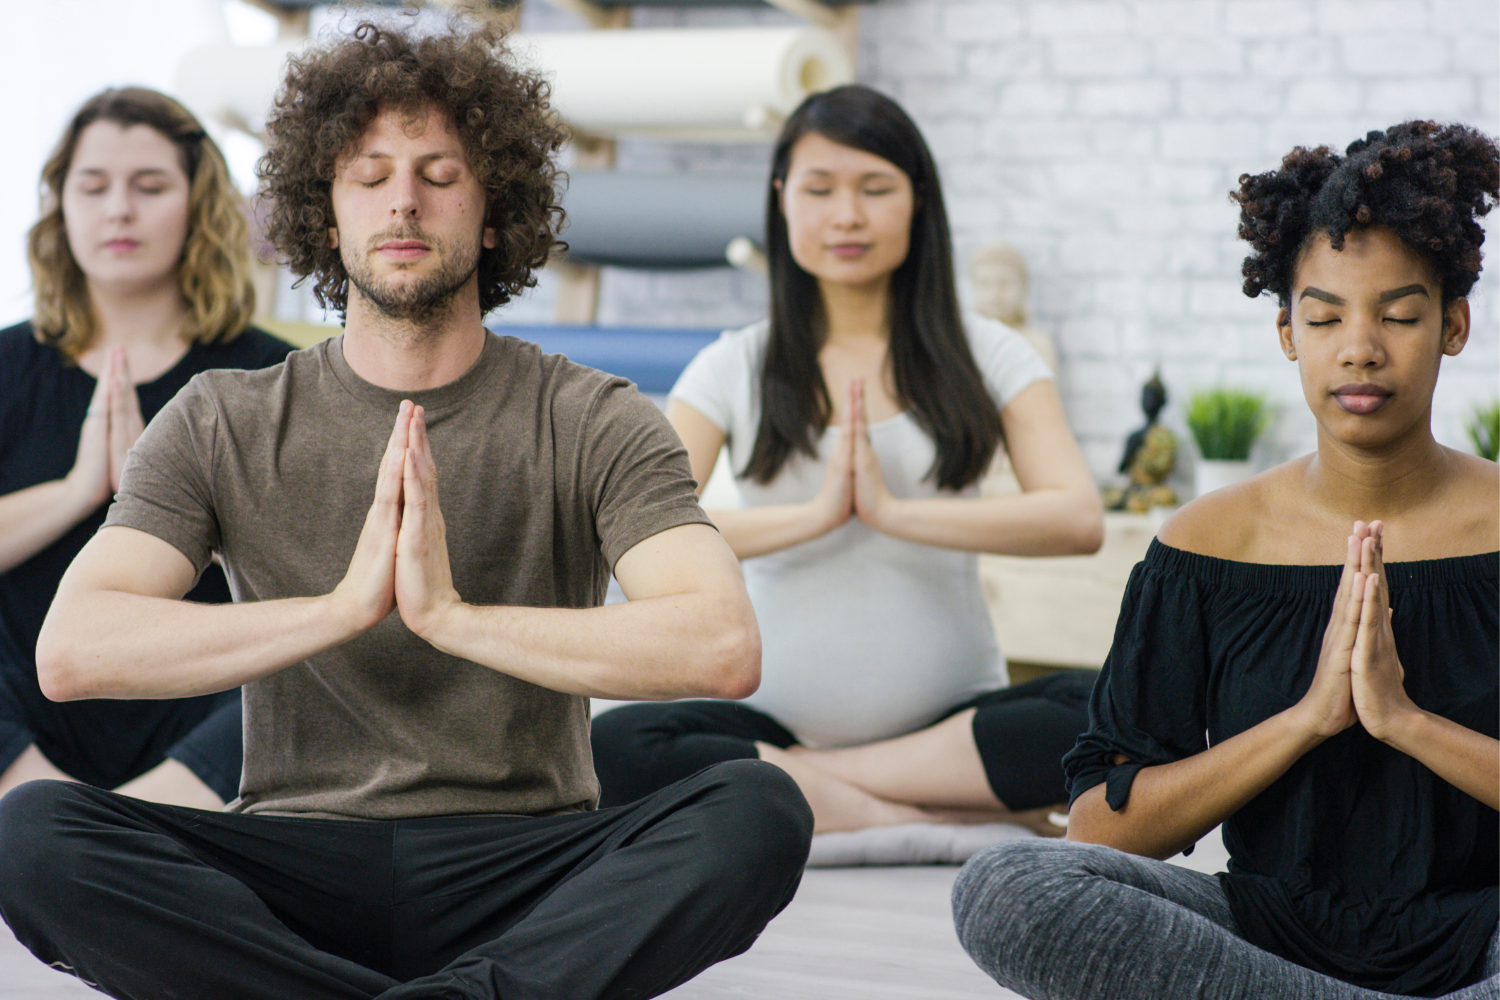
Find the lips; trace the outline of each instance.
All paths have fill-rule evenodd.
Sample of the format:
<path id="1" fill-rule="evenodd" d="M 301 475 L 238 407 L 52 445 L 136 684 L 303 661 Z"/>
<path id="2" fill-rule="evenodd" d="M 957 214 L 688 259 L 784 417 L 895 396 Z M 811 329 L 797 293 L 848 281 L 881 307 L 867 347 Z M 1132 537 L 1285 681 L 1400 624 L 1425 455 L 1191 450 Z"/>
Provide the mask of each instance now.
<path id="1" fill-rule="evenodd" d="M 118 253 L 127 253 L 136 250 L 140 245 L 138 241 L 126 238 L 117 238 L 109 241 L 105 244 L 106 249 Z"/>
<path id="2" fill-rule="evenodd" d="M 1362 383 L 1342 386 L 1336 389 L 1333 394 L 1338 405 L 1347 412 L 1360 415 L 1372 413 L 1384 406 L 1393 395 L 1391 391 L 1375 384 Z"/>
<path id="3" fill-rule="evenodd" d="M 399 260 L 411 260 L 429 252 L 430 246 L 423 241 L 410 239 L 395 239 L 382 242 L 377 248 L 378 252 L 387 257 Z"/>
<path id="4" fill-rule="evenodd" d="M 846 244 L 837 244 L 830 247 L 830 250 L 835 256 L 847 258 L 857 257 L 865 253 L 871 248 L 871 244 L 853 243 Z"/>

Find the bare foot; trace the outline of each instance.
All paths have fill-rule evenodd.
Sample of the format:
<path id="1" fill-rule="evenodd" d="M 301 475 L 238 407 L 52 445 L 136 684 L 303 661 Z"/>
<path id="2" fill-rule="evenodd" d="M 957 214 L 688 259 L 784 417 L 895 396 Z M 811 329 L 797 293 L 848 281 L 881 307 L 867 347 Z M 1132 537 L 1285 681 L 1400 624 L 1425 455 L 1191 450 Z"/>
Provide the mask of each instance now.
<path id="1" fill-rule="evenodd" d="M 188 807 L 211 811 L 221 811 L 225 802 L 184 764 L 172 758 L 166 758 L 161 764 L 116 789 L 119 793 L 143 800 L 162 804 Z"/>

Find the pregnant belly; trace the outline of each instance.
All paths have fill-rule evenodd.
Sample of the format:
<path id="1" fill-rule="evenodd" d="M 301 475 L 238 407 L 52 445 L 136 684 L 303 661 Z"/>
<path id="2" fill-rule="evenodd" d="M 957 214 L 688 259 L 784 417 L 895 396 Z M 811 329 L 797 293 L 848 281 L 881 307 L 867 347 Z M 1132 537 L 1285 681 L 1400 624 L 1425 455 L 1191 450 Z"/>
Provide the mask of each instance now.
<path id="1" fill-rule="evenodd" d="M 867 580 L 864 594 L 799 594 L 796 586 L 754 587 L 751 594 L 762 626 L 762 685 L 747 703 L 773 716 L 809 746 L 849 746 L 890 738 L 929 725 L 967 697 L 1005 685 L 1003 664 L 978 592 L 968 595 L 963 587 L 903 588 L 900 602 L 871 600 Z"/>

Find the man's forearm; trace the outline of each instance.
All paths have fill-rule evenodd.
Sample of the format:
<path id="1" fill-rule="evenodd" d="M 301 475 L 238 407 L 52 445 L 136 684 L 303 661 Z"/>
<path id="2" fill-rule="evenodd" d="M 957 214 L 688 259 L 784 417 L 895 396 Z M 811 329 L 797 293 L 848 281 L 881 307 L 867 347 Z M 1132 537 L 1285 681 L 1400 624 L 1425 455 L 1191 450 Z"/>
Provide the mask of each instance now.
<path id="1" fill-rule="evenodd" d="M 760 638 L 753 616 L 740 615 L 733 606 L 701 593 L 657 597 L 591 609 L 492 607 L 455 604 L 436 617 L 422 636 L 440 650 L 540 686 L 565 693 L 613 699 L 663 700 L 687 697 L 743 698 L 752 693 L 759 684 Z"/>
<path id="2" fill-rule="evenodd" d="M 269 675 L 347 640 L 359 632 L 330 596 L 212 606 L 114 591 L 95 591 L 55 602 L 43 626 L 37 645 L 38 678 L 44 693 L 53 700 L 64 701 L 86 698 L 155 699 L 191 697 L 230 689 Z"/>

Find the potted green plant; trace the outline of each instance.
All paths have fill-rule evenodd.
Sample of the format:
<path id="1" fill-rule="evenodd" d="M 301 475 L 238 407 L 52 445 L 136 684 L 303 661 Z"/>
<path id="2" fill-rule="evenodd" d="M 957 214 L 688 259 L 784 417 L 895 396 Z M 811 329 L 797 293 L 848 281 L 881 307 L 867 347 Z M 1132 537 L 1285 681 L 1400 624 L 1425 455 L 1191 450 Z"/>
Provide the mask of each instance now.
<path id="1" fill-rule="evenodd" d="M 1466 426 L 1476 454 L 1491 461 L 1496 461 L 1500 450 L 1500 399 L 1489 404 L 1476 407 L 1471 414 Z"/>
<path id="2" fill-rule="evenodd" d="M 1195 392 L 1189 400 L 1186 416 L 1188 427 L 1198 447 L 1200 457 L 1195 468 L 1195 488 L 1199 496 L 1249 477 L 1252 471 L 1249 455 L 1255 442 L 1266 426 L 1269 416 L 1269 407 L 1263 394 L 1239 389 L 1221 387 Z"/>

